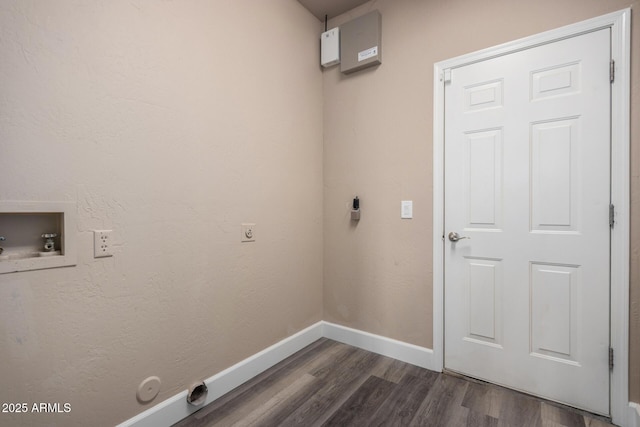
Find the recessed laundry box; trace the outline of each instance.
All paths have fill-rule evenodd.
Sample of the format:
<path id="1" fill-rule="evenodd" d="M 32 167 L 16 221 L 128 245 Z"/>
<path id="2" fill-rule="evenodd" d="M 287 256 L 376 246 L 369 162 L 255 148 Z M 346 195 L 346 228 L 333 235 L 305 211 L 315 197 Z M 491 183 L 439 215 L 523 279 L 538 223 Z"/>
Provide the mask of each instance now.
<path id="1" fill-rule="evenodd" d="M 0 274 L 22 271 L 71 266 L 76 264 L 77 257 L 75 243 L 75 214 L 76 206 L 75 202 L 4 201 L 0 203 Z"/>

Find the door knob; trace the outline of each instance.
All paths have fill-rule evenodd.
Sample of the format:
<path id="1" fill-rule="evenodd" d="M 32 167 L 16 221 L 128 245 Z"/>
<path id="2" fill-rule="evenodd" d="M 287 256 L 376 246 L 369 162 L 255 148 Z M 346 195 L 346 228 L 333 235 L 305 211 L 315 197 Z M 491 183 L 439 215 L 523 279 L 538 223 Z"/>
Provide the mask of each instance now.
<path id="1" fill-rule="evenodd" d="M 465 236 L 461 236 L 456 232 L 450 232 L 448 235 L 449 240 L 452 242 L 456 242 L 463 239 L 470 239 L 470 237 Z"/>

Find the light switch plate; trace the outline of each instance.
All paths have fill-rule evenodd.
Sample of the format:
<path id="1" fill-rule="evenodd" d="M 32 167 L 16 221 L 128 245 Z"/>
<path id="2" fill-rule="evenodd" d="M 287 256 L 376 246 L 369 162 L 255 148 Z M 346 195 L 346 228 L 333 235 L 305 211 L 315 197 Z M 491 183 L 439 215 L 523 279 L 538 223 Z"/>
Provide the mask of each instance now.
<path id="1" fill-rule="evenodd" d="M 413 202 L 411 201 L 401 201 L 401 218 L 404 219 L 412 219 L 413 217 Z"/>

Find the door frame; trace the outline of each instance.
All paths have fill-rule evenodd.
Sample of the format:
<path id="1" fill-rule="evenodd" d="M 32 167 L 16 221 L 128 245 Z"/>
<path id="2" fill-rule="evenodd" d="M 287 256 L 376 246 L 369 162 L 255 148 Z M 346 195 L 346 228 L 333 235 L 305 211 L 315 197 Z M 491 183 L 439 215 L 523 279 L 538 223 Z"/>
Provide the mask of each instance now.
<path id="1" fill-rule="evenodd" d="M 628 396 L 629 348 L 629 291 L 630 191 L 630 54 L 631 8 L 619 11 L 447 60 L 434 64 L 433 170 L 433 370 L 442 371 L 444 366 L 444 157 L 444 120 L 445 82 L 449 77 L 452 69 L 605 28 L 611 28 L 611 48 L 612 58 L 615 62 L 615 79 L 611 86 L 611 202 L 615 207 L 615 225 L 611 232 L 611 267 L 610 334 L 611 346 L 614 350 L 614 368 L 610 376 L 610 409 L 613 422 L 626 427 L 631 415 Z"/>

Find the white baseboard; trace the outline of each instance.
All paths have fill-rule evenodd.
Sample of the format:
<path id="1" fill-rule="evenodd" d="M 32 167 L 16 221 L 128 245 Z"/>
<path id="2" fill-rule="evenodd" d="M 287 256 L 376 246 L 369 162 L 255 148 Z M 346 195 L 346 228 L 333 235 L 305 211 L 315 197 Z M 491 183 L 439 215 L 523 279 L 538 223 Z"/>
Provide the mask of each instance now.
<path id="1" fill-rule="evenodd" d="M 321 321 L 293 335 L 211 377 L 204 381 L 209 390 L 205 405 L 210 403 L 237 387 L 317 340 L 324 337 L 375 353 L 428 369 L 432 369 L 433 363 L 433 350 L 327 322 Z M 189 405 L 186 400 L 187 394 L 186 390 L 129 419 L 116 427 L 150 427 L 169 426 L 185 418 L 200 408 Z"/>
<path id="2" fill-rule="evenodd" d="M 319 322 L 295 334 L 240 362 L 204 381 L 208 388 L 208 394 L 205 405 L 210 403 L 242 384 L 317 340 L 323 336 L 323 322 Z M 186 390 L 160 403 L 132 418 L 118 425 L 117 427 L 150 427 L 169 426 L 183 419 L 200 408 L 189 405 L 186 400 L 187 394 Z"/>
<path id="3" fill-rule="evenodd" d="M 433 361 L 434 359 L 433 350 L 399 341 L 381 336 L 331 323 L 327 322 L 323 322 L 323 336 L 327 338 L 385 356 L 389 357 L 424 368 L 433 370 Z"/>
<path id="4" fill-rule="evenodd" d="M 629 405 L 629 409 L 628 426 L 631 427 L 640 427 L 640 404 L 632 402 L 630 402 Z"/>

